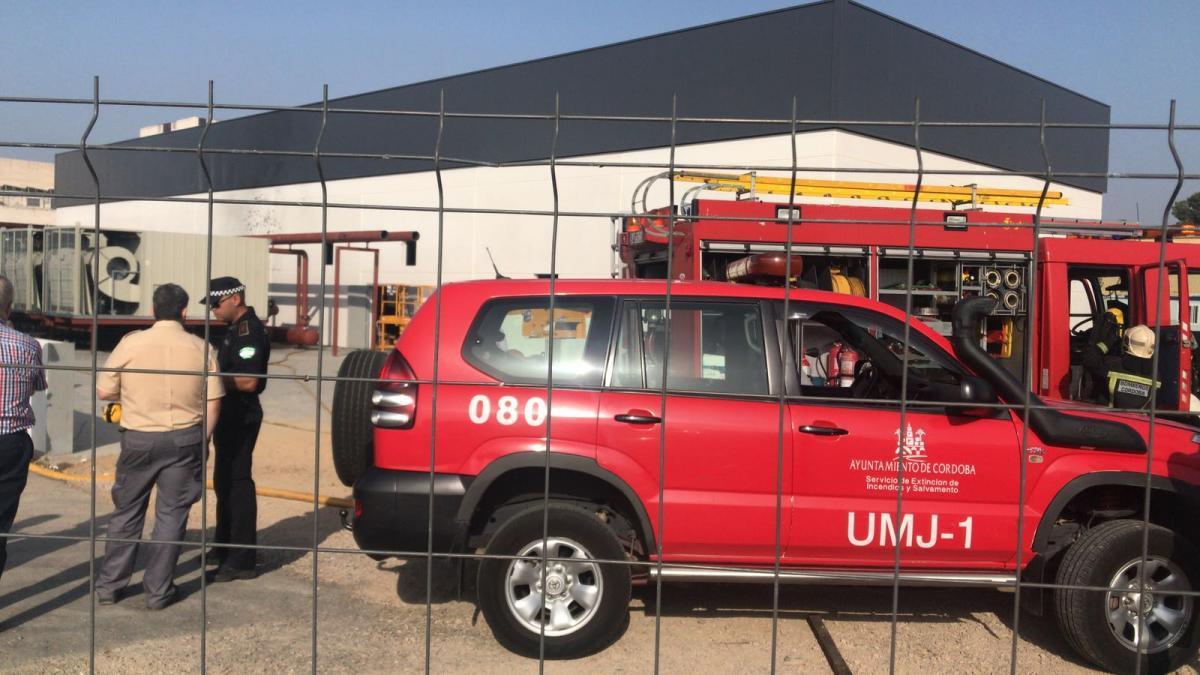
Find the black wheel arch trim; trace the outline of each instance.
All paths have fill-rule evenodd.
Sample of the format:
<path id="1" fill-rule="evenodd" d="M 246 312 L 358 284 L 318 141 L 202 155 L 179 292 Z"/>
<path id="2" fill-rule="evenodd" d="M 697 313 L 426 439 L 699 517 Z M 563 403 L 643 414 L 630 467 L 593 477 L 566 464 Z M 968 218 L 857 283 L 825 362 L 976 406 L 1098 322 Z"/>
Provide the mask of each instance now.
<path id="1" fill-rule="evenodd" d="M 573 471 L 599 479 L 619 491 L 628 501 L 634 510 L 638 527 L 647 551 L 656 551 L 655 534 L 643 504 L 631 487 L 617 475 L 603 468 L 593 459 L 576 455 L 550 453 L 549 466 L 551 470 Z M 486 492 L 497 479 L 510 471 L 530 468 L 544 470 L 546 466 L 546 455 L 540 452 L 511 455 L 500 458 L 487 465 L 471 482 L 460 504 L 456 518 L 461 533 L 466 536 L 472 516 Z"/>
<path id="2" fill-rule="evenodd" d="M 1087 489 L 1109 485 L 1127 487 L 1145 488 L 1146 482 L 1145 474 L 1133 472 L 1098 472 L 1077 477 L 1063 486 L 1051 501 L 1042 515 L 1034 538 L 1032 548 L 1034 552 L 1040 554 L 1045 551 L 1055 523 L 1063 510 L 1071 500 Z M 1151 475 L 1150 487 L 1153 490 L 1168 492 L 1182 496 L 1195 508 L 1200 507 L 1200 486 L 1158 475 Z"/>

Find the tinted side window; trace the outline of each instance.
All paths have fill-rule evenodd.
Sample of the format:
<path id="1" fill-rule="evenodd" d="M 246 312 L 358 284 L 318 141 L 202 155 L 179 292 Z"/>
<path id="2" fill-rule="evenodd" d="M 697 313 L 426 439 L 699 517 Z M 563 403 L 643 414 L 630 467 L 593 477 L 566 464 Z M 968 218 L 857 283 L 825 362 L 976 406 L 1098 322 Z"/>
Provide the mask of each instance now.
<path id="1" fill-rule="evenodd" d="M 486 373 L 504 382 L 523 384 L 545 384 L 548 377 L 550 342 L 553 338 L 554 384 L 559 385 L 600 386 L 610 331 L 613 300 L 609 298 L 556 298 L 553 321 L 550 316 L 549 299 L 544 296 L 490 301 L 483 306 L 468 334 L 463 350 L 464 359 Z"/>
<path id="2" fill-rule="evenodd" d="M 956 401 L 963 372 L 955 361 L 915 331 L 910 332 L 906 351 L 903 323 L 871 312 L 835 306 L 801 305 L 793 308 L 789 322 L 789 334 L 800 370 L 801 395 L 864 399 L 884 399 L 899 400 L 903 366 L 907 358 L 909 399 L 917 401 Z"/>
<path id="3" fill-rule="evenodd" d="M 756 395 L 769 393 L 760 309 L 757 304 L 683 301 L 672 301 L 669 317 L 663 303 L 656 301 L 628 303 L 622 317 L 611 384 L 616 387 L 656 389 L 662 386 L 664 361 L 666 365 L 666 387 L 674 391 Z"/>

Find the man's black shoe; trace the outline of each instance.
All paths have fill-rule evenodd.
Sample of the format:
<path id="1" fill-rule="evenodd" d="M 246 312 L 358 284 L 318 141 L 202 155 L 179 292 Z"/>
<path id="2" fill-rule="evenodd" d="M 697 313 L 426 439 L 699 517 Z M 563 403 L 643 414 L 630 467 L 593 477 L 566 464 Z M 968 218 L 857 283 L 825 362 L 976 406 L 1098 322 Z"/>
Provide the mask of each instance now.
<path id="1" fill-rule="evenodd" d="M 216 570 L 210 581 L 216 583 L 227 582 L 237 580 L 248 580 L 256 577 L 256 571 L 253 569 L 237 569 L 226 566 L 222 566 Z"/>
<path id="2" fill-rule="evenodd" d="M 102 589 L 97 589 L 96 591 L 97 605 L 112 605 L 116 603 L 118 599 L 116 591 L 110 591 Z"/>

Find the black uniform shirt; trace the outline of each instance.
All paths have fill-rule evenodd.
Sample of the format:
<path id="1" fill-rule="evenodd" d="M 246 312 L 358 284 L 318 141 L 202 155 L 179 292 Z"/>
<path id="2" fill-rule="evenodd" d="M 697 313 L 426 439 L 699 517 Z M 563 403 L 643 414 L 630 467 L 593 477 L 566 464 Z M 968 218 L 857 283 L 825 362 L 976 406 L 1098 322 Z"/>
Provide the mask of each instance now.
<path id="1" fill-rule="evenodd" d="M 218 353 L 218 364 L 222 373 L 235 373 L 245 375 L 266 374 L 270 355 L 270 344 L 267 331 L 251 306 L 240 318 L 229 325 Z M 266 387 L 266 378 L 259 378 L 254 394 L 243 392 L 226 392 L 230 393 L 240 393 L 244 398 L 257 397 Z"/>

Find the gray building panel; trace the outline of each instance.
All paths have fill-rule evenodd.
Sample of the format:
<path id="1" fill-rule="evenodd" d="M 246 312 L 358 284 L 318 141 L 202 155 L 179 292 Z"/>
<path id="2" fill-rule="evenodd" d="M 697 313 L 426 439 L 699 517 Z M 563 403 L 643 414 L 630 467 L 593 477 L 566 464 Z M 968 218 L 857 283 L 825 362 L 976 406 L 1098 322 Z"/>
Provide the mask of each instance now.
<path id="1" fill-rule="evenodd" d="M 1046 97 L 1050 120 L 1108 122 L 1108 107 L 846 0 L 827 1 L 533 61 L 333 100 L 330 107 L 435 112 L 444 90 L 447 111 L 512 114 L 551 113 L 558 93 L 563 114 L 670 116 L 672 95 L 677 96 L 680 117 L 788 118 L 795 95 L 800 119 L 887 120 L 911 118 L 913 98 L 921 96 L 924 119 L 961 121 L 1036 120 L 1040 98 Z M 159 197 L 207 190 L 195 153 L 122 152 L 122 146 L 196 148 L 200 128 L 123 142 L 90 152 L 105 194 L 120 198 Z M 548 158 L 554 133 L 551 121 L 448 118 L 444 132 L 442 157 L 496 163 Z M 331 113 L 322 145 L 322 152 L 431 156 L 438 126 L 434 117 Z M 312 152 L 320 129 L 319 112 L 277 111 L 214 123 L 205 144 L 207 148 Z M 1036 174 L 1042 171 L 1036 131 L 923 129 L 922 145 L 930 150 L 989 165 Z M 669 123 L 570 121 L 561 125 L 557 154 L 568 157 L 666 146 L 671 138 Z M 215 190 L 227 190 L 317 181 L 313 158 L 216 153 L 207 156 Z M 1108 135 L 1105 130 L 1050 133 L 1051 155 L 1057 169 L 1106 172 Z M 430 161 L 325 157 L 322 165 L 328 180 L 430 170 Z M 675 138 L 680 145 L 786 133 L 787 125 L 745 124 L 680 124 Z M 94 194 L 94 185 L 77 151 L 56 157 L 56 206 L 81 203 L 70 196 Z M 911 143 L 911 129 L 833 125 L 888 140 Z M 1076 178 L 1062 182 L 1102 192 L 1105 179 Z"/>
<path id="2" fill-rule="evenodd" d="M 847 19 L 839 22 L 841 38 L 836 43 L 835 76 L 839 84 L 836 113 L 839 119 L 896 120 L 913 118 L 915 98 L 920 98 L 923 121 L 972 121 L 1038 123 L 1041 103 L 1045 98 L 1047 122 L 1109 123 L 1110 107 L 862 6 L 846 3 L 842 9 Z M 1010 128 L 922 127 L 921 146 L 940 153 L 1032 175 L 1042 175 L 1044 167 L 1037 128 Z M 1106 130 L 1051 129 L 1047 131 L 1047 151 L 1055 172 L 1107 172 L 1108 134 Z M 874 127 L 855 131 L 911 145 L 912 128 Z M 1106 190 L 1105 178 L 1059 178 L 1064 183 L 1099 192 Z"/>

